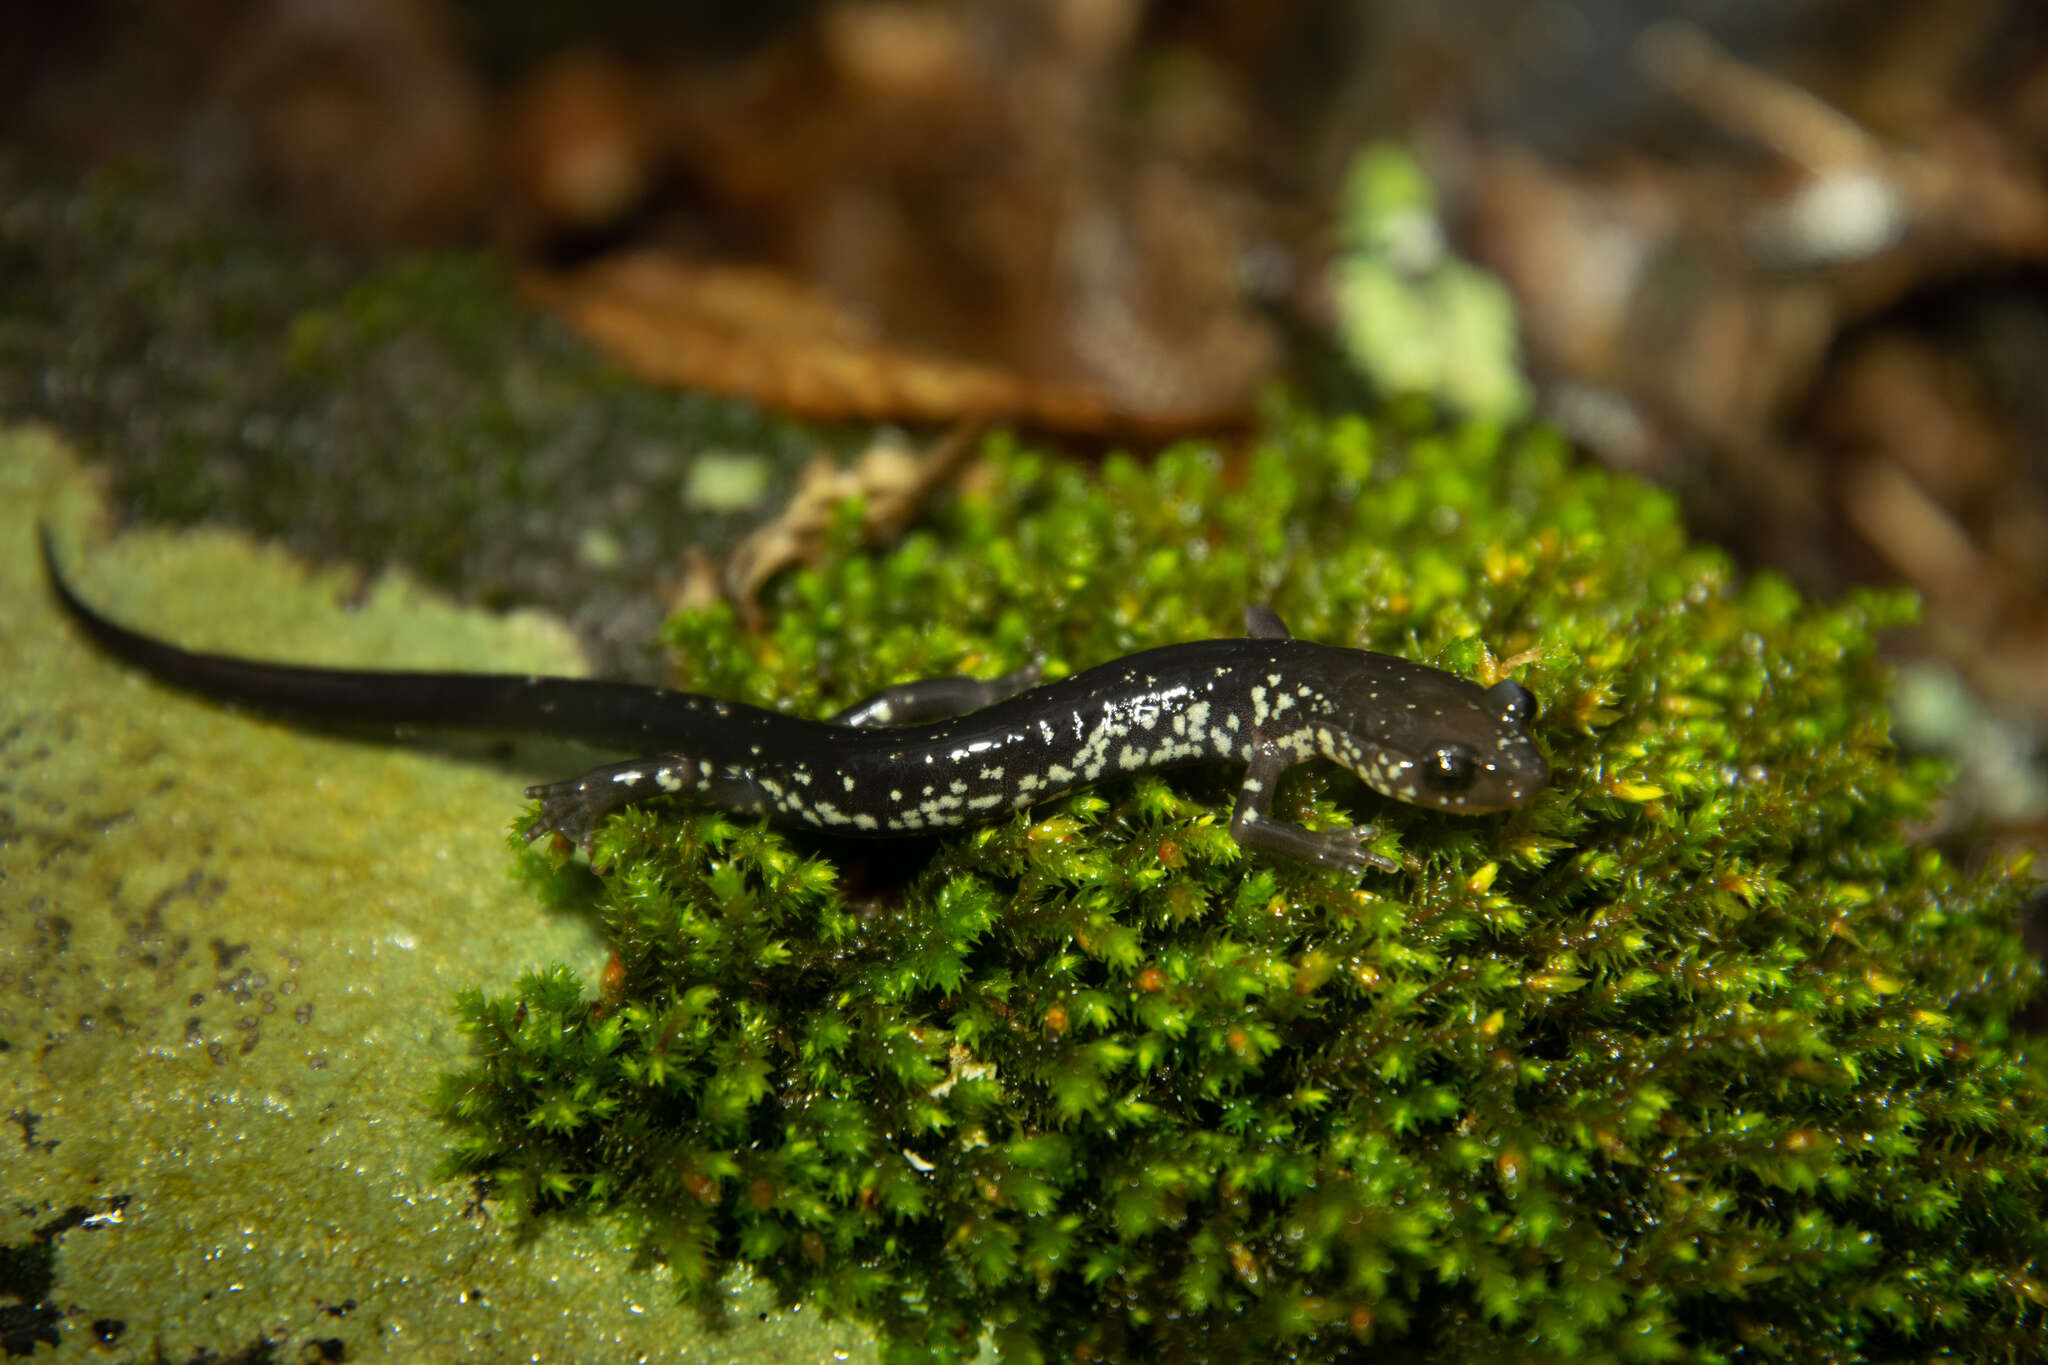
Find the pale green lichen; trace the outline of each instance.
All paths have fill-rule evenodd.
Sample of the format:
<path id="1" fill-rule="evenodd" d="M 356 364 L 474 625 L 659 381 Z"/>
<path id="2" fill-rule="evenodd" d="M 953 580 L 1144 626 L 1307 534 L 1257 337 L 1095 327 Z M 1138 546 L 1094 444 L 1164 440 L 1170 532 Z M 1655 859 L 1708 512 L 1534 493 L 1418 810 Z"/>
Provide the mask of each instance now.
<path id="1" fill-rule="evenodd" d="M 153 532 L 100 540 L 96 480 L 46 432 L 0 428 L 0 1042 L 0 1354 L 45 1360 L 606 1360 L 702 1360 L 711 1342 L 665 1302 L 666 1285 L 633 1272 L 614 1228 L 564 1223 L 515 1240 L 472 1182 L 435 1178 L 446 1132 L 420 1106 L 420 1085 L 464 1056 L 446 999 L 462 983 L 508 987 L 524 964 L 567 958 L 595 977 L 605 950 L 587 922 L 550 912 L 506 878 L 498 831 L 523 782 L 561 774 L 556 765 L 471 761 L 306 733 L 166 689 L 92 650 L 47 594 L 35 541 L 39 517 L 54 522 L 68 571 L 97 605 L 197 646 L 352 665 L 573 671 L 578 651 L 557 622 L 462 611 L 404 581 L 316 570 L 234 534 Z M 864 1332 L 768 1310 L 766 1295 L 727 1282 L 742 1330 L 715 1345 L 738 1359 L 825 1362 L 872 1355 Z"/>
<path id="2" fill-rule="evenodd" d="M 1520 363 L 1515 303 L 1501 280 L 1451 253 L 1433 186 L 1408 148 L 1382 143 L 1359 151 L 1348 170 L 1338 207 L 1338 251 L 1327 267 L 1338 339 L 1352 366 L 1383 393 L 1433 395 L 1458 411 L 1481 419 L 1512 420 L 1529 413 L 1533 395 Z"/>

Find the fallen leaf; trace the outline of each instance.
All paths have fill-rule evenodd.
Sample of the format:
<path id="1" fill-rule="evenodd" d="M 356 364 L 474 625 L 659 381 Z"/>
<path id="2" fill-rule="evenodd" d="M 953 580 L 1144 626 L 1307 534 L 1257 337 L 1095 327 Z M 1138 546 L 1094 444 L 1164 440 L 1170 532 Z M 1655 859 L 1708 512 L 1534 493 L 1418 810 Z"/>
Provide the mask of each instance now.
<path id="1" fill-rule="evenodd" d="M 757 592 L 778 570 L 815 556 L 838 508 L 852 497 L 861 499 L 864 529 L 871 543 L 885 543 L 899 534 L 931 494 L 953 476 L 976 446 L 977 426 L 960 425 L 917 452 L 895 439 L 878 439 L 847 468 L 842 469 L 828 456 L 819 456 L 806 468 L 786 508 L 735 547 L 724 572 L 726 592 L 749 622 L 758 620 Z"/>
<path id="2" fill-rule="evenodd" d="M 1087 432 L 1141 424 L 1112 412 L 1101 394 L 1086 388 L 1035 383 L 998 368 L 940 357 L 893 345 L 829 297 L 783 273 L 757 266 L 693 263 L 650 250 L 623 251 L 567 272 L 527 271 L 521 283 L 537 304 L 560 317 L 624 367 L 650 381 L 735 396 L 811 418 L 926 421 L 1016 419 Z"/>

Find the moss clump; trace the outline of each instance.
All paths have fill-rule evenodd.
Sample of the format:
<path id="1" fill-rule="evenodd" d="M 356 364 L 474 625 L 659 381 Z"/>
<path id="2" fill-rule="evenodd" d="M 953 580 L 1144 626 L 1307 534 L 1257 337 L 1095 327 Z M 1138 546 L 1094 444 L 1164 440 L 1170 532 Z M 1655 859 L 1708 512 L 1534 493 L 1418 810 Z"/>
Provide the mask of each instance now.
<path id="1" fill-rule="evenodd" d="M 281 539 L 302 554 L 374 563 L 402 559 L 418 577 L 479 602 L 549 606 L 572 622 L 602 673 L 656 676 L 657 604 L 647 585 L 673 573 L 677 517 L 713 552 L 753 526 L 761 510 L 741 502 L 708 505 L 698 494 L 700 459 L 730 468 L 744 450 L 764 507 L 819 447 L 819 436 L 730 400 L 653 388 L 629 378 L 560 325 L 520 304 L 504 264 L 489 254 L 441 251 L 373 261 L 309 244 L 253 218 L 231 218 L 146 176 L 93 176 L 82 186 L 42 184 L 0 155 L 0 420 L 53 422 L 107 467 L 116 512 L 167 522 L 228 521 Z"/>
<path id="2" fill-rule="evenodd" d="M 611 822 L 591 893 L 619 957 L 598 996 L 558 968 L 500 999 L 464 998 L 478 1061 L 440 1091 L 463 1169 L 489 1173 L 519 1208 L 612 1214 L 703 1303 L 721 1270 L 744 1261 L 789 1297 L 875 1324 L 890 1361 L 963 1358 L 991 1334 L 1006 1360 L 1844 1360 L 2031 1355 L 2044 1333 L 2048 1099 L 2007 1020 L 2037 980 L 2012 931 L 2017 875 L 1968 876 L 1900 837 L 1940 779 L 1889 748 L 1871 631 L 1907 611 L 1896 596 L 1815 608 L 1770 578 L 1739 585 L 1721 555 L 1688 548 L 1668 499 L 1569 462 L 1553 440 L 1466 429 L 1445 435 L 1298 420 L 1236 471 L 1201 450 L 1085 474 L 1003 453 L 991 482 L 884 560 L 842 553 L 781 587 L 775 633 L 746 638 L 720 613 L 675 624 L 692 685 L 816 713 L 900 677 L 1045 659 L 1055 673 L 1156 643 L 1236 631 L 1245 602 L 1271 601 L 1302 636 L 1385 648 L 1483 678 L 1511 665 L 1544 701 L 1554 784 L 1524 812 L 1471 820 L 1388 806 L 1334 771 L 1300 773 L 1278 808 L 1314 822 L 1380 815 L 1406 871 L 1361 882 L 1240 853 L 1225 830 L 1233 773 L 1110 782 L 981 831 L 927 844 L 822 845 L 711 814 L 642 809 Z"/>

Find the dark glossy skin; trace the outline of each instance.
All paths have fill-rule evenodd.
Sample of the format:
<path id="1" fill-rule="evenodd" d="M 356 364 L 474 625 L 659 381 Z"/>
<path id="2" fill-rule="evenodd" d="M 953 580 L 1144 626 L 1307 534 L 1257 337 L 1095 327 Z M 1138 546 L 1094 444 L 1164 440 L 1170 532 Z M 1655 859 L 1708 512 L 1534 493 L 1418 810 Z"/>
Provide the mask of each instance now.
<path id="1" fill-rule="evenodd" d="M 1272 791 L 1286 768 L 1318 756 L 1345 766 L 1386 797 L 1447 811 L 1478 813 L 1520 806 L 1546 783 L 1548 766 L 1527 731 L 1535 700 L 1512 680 L 1488 688 L 1397 657 L 1294 640 L 1269 610 L 1247 612 L 1253 636 L 1155 647 L 1037 688 L 1035 668 L 987 681 L 945 677 L 893 687 L 827 721 L 807 720 L 704 696 L 630 684 L 519 675 L 315 669 L 188 651 L 113 623 L 84 604 L 61 579 L 47 532 L 43 548 L 50 584 L 61 606 L 101 648 L 164 681 L 212 698 L 314 722 L 448 728 L 565 738 L 652 755 L 530 790 L 543 809 L 529 836 L 552 831 L 586 844 L 605 814 L 661 794 L 843 834 L 884 836 L 976 825 L 1099 780 L 1207 761 L 1246 765 L 1231 831 L 1248 848 L 1354 872 L 1390 863 L 1367 848 L 1373 826 L 1317 831 L 1269 818 Z"/>

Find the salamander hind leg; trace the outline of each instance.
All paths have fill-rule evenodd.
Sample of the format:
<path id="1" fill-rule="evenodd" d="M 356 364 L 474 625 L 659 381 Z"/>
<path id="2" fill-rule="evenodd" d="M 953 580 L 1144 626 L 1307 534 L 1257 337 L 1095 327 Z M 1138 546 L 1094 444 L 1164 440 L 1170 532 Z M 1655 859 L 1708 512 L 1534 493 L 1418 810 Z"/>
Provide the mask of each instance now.
<path id="1" fill-rule="evenodd" d="M 1036 684 L 1042 673 L 1041 665 L 1034 663 L 995 678 L 983 680 L 963 675 L 948 675 L 889 686 L 829 717 L 831 723 L 855 727 L 894 727 L 963 715 L 1022 693 Z"/>
<path id="2" fill-rule="evenodd" d="M 1244 616 L 1248 636 L 1257 639 L 1294 639 L 1292 633 L 1273 609 L 1263 604 L 1245 607 Z"/>
<path id="3" fill-rule="evenodd" d="M 689 792 L 698 788 L 697 771 L 682 755 L 665 755 L 596 768 L 570 780 L 529 787 L 524 795 L 541 802 L 541 816 L 524 833 L 529 840 L 548 833 L 557 833 L 586 848 L 600 823 L 609 814 L 628 805 L 660 796 Z"/>
<path id="4" fill-rule="evenodd" d="M 1317 831 L 1270 817 L 1270 804 L 1277 781 L 1295 759 L 1281 750 L 1263 745 L 1254 749 L 1234 811 L 1231 832 L 1240 845 L 1268 854 L 1327 867 L 1353 875 L 1362 875 L 1369 867 L 1384 871 L 1398 871 L 1399 864 L 1367 847 L 1379 830 L 1370 824 Z"/>

